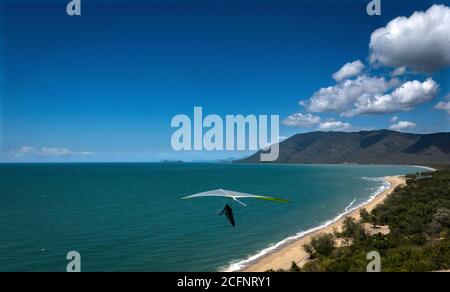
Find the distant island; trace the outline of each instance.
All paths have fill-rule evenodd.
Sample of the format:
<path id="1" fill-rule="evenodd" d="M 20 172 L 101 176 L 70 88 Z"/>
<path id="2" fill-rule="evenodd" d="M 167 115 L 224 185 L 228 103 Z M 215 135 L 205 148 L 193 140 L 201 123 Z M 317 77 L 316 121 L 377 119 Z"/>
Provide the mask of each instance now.
<path id="1" fill-rule="evenodd" d="M 418 134 L 407 133 L 385 130 L 375 131 L 347 132 L 313 132 L 302 134 L 298 134 L 280 143 L 280 156 L 274 163 L 320 164 L 390 164 L 438 166 L 450 166 L 450 133 Z M 247 158 L 235 161 L 237 163 L 260 163 L 260 151 Z"/>

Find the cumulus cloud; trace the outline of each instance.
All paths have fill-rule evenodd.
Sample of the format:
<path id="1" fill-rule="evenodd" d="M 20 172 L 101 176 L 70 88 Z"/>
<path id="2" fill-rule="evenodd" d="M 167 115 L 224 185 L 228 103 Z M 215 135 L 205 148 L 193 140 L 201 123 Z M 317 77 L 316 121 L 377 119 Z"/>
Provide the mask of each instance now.
<path id="1" fill-rule="evenodd" d="M 399 17 L 389 22 L 386 26 L 376 30 L 371 34 L 369 62 L 377 65 L 391 67 L 391 73 L 385 77 L 369 76 L 364 74 L 365 65 L 359 60 L 345 64 L 342 68 L 333 74 L 336 85 L 321 88 L 308 98 L 298 102 L 309 114 L 296 114 L 285 119 L 284 123 L 291 126 L 310 127 L 314 126 L 322 130 L 343 130 L 356 129 L 348 123 L 331 120 L 325 121 L 311 114 L 328 112 L 337 113 L 342 117 L 351 117 L 362 115 L 389 114 L 412 110 L 420 105 L 431 101 L 436 98 L 439 91 L 439 85 L 431 78 L 424 80 L 407 80 L 402 83 L 398 76 L 412 76 L 411 73 L 422 72 L 431 73 L 450 66 L 450 8 L 443 5 L 435 5 L 424 12 L 415 12 L 411 17 Z M 393 129 L 401 130 L 416 127 L 414 123 L 401 120 L 397 117 L 393 117 L 391 121 Z M 450 114 L 450 98 L 435 105 L 435 109 L 444 110 Z"/>
<path id="2" fill-rule="evenodd" d="M 321 89 L 312 96 L 309 100 L 300 102 L 301 105 L 306 107 L 307 110 L 311 112 L 340 112 L 347 111 L 358 98 L 367 99 L 373 98 L 374 96 L 381 95 L 393 86 L 393 82 L 388 81 L 384 78 L 361 76 L 354 80 L 347 80 L 339 84 Z"/>
<path id="3" fill-rule="evenodd" d="M 332 121 L 327 121 L 319 124 L 319 125 L 318 129 L 324 131 L 351 131 L 353 128 L 351 124 L 345 122 L 330 120 Z"/>
<path id="4" fill-rule="evenodd" d="M 290 116 L 283 120 L 283 124 L 287 126 L 291 126 L 309 128 L 317 125 L 321 122 L 321 118 L 317 116 L 313 116 L 312 114 L 307 114 L 297 113 Z"/>
<path id="5" fill-rule="evenodd" d="M 390 127 L 391 130 L 400 131 L 409 130 L 414 128 L 418 125 L 414 123 L 409 121 L 399 121 L 399 122 L 395 124 Z"/>
<path id="6" fill-rule="evenodd" d="M 425 12 L 415 12 L 411 17 L 398 17 L 388 23 L 385 27 L 378 29 L 371 34 L 370 47 L 371 52 L 370 59 L 372 63 L 378 62 L 389 67 L 406 67 L 418 72 L 432 72 L 450 66 L 450 8 L 443 5 L 434 5 Z"/>
<path id="7" fill-rule="evenodd" d="M 431 100 L 435 98 L 439 90 L 439 86 L 433 79 L 429 78 L 423 82 L 415 80 L 406 82 L 398 88 L 398 79 L 395 78 L 388 81 L 385 78 L 361 76 L 354 80 L 347 80 L 337 85 L 321 89 L 313 95 L 310 99 L 301 101 L 300 105 L 304 106 L 309 112 L 340 112 L 342 116 L 351 117 L 364 114 L 380 114 L 391 113 L 410 110 L 420 104 Z"/>
<path id="8" fill-rule="evenodd" d="M 447 111 L 447 112 L 450 116 L 450 101 L 446 102 L 439 102 L 435 107 L 435 109 Z"/>
<path id="9" fill-rule="evenodd" d="M 338 82 L 340 82 L 346 79 L 357 76 L 361 75 L 362 72 L 364 68 L 364 64 L 359 60 L 353 62 L 345 64 L 341 69 L 332 75 L 333 79 Z"/>
<path id="10" fill-rule="evenodd" d="M 396 89 L 390 94 L 370 96 L 371 95 L 362 96 L 357 99 L 352 110 L 343 114 L 349 116 L 364 114 L 380 114 L 411 110 L 416 106 L 420 104 L 431 100 L 435 98 L 438 92 L 439 88 L 438 84 L 430 78 L 423 82 L 415 80 L 406 82 L 400 87 Z"/>

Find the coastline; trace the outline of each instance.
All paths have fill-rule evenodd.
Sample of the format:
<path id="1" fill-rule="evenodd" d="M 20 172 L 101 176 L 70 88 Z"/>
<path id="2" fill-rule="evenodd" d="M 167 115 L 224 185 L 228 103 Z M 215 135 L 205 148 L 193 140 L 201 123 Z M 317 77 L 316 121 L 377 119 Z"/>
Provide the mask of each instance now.
<path id="1" fill-rule="evenodd" d="M 427 170 L 428 171 L 434 172 L 438 170 L 435 168 L 430 167 L 426 166 L 414 165 L 412 166 L 415 167 Z"/>
<path id="2" fill-rule="evenodd" d="M 290 240 L 278 247 L 262 256 L 253 259 L 247 260 L 248 263 L 244 267 L 238 268 L 231 266 L 226 271 L 258 272 L 263 272 L 271 269 L 275 270 L 280 269 L 289 269 L 293 261 L 300 267 L 309 261 L 307 253 L 303 251 L 302 246 L 310 241 L 312 237 L 324 233 L 332 233 L 334 229 L 341 230 L 343 225 L 343 222 L 346 217 L 352 217 L 359 221 L 359 211 L 364 208 L 368 210 L 369 212 L 382 202 L 399 186 L 405 185 L 407 179 L 403 176 L 390 176 L 382 178 L 389 186 L 374 196 L 364 204 L 345 213 L 338 217 L 330 223 L 312 230 L 296 239 Z"/>

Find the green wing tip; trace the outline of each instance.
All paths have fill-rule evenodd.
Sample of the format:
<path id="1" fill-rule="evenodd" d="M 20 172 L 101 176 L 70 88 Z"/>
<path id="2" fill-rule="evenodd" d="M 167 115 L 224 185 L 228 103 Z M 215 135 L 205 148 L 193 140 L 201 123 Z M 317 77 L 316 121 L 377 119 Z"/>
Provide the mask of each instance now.
<path id="1" fill-rule="evenodd" d="M 271 201 L 273 201 L 283 203 L 291 203 L 291 201 L 289 200 L 279 198 L 271 197 L 261 197 L 260 199 Z"/>
<path id="2" fill-rule="evenodd" d="M 276 201 L 284 203 L 291 203 L 291 201 L 286 199 L 282 199 L 276 198 Z"/>

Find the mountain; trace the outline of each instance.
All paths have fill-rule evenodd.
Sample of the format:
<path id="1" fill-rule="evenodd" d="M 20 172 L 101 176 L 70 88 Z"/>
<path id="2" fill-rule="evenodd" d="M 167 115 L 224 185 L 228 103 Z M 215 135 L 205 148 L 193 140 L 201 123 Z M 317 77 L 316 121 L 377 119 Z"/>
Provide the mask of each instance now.
<path id="1" fill-rule="evenodd" d="M 376 131 L 348 132 L 314 132 L 296 135 L 280 143 L 280 152 L 278 160 L 273 163 L 325 164 L 340 164 L 344 163 L 367 164 L 393 164 L 416 165 L 450 165 L 450 133 L 420 134 L 403 133 L 385 130 Z M 259 152 L 247 158 L 234 162 L 245 163 L 257 163 L 261 161 Z"/>

